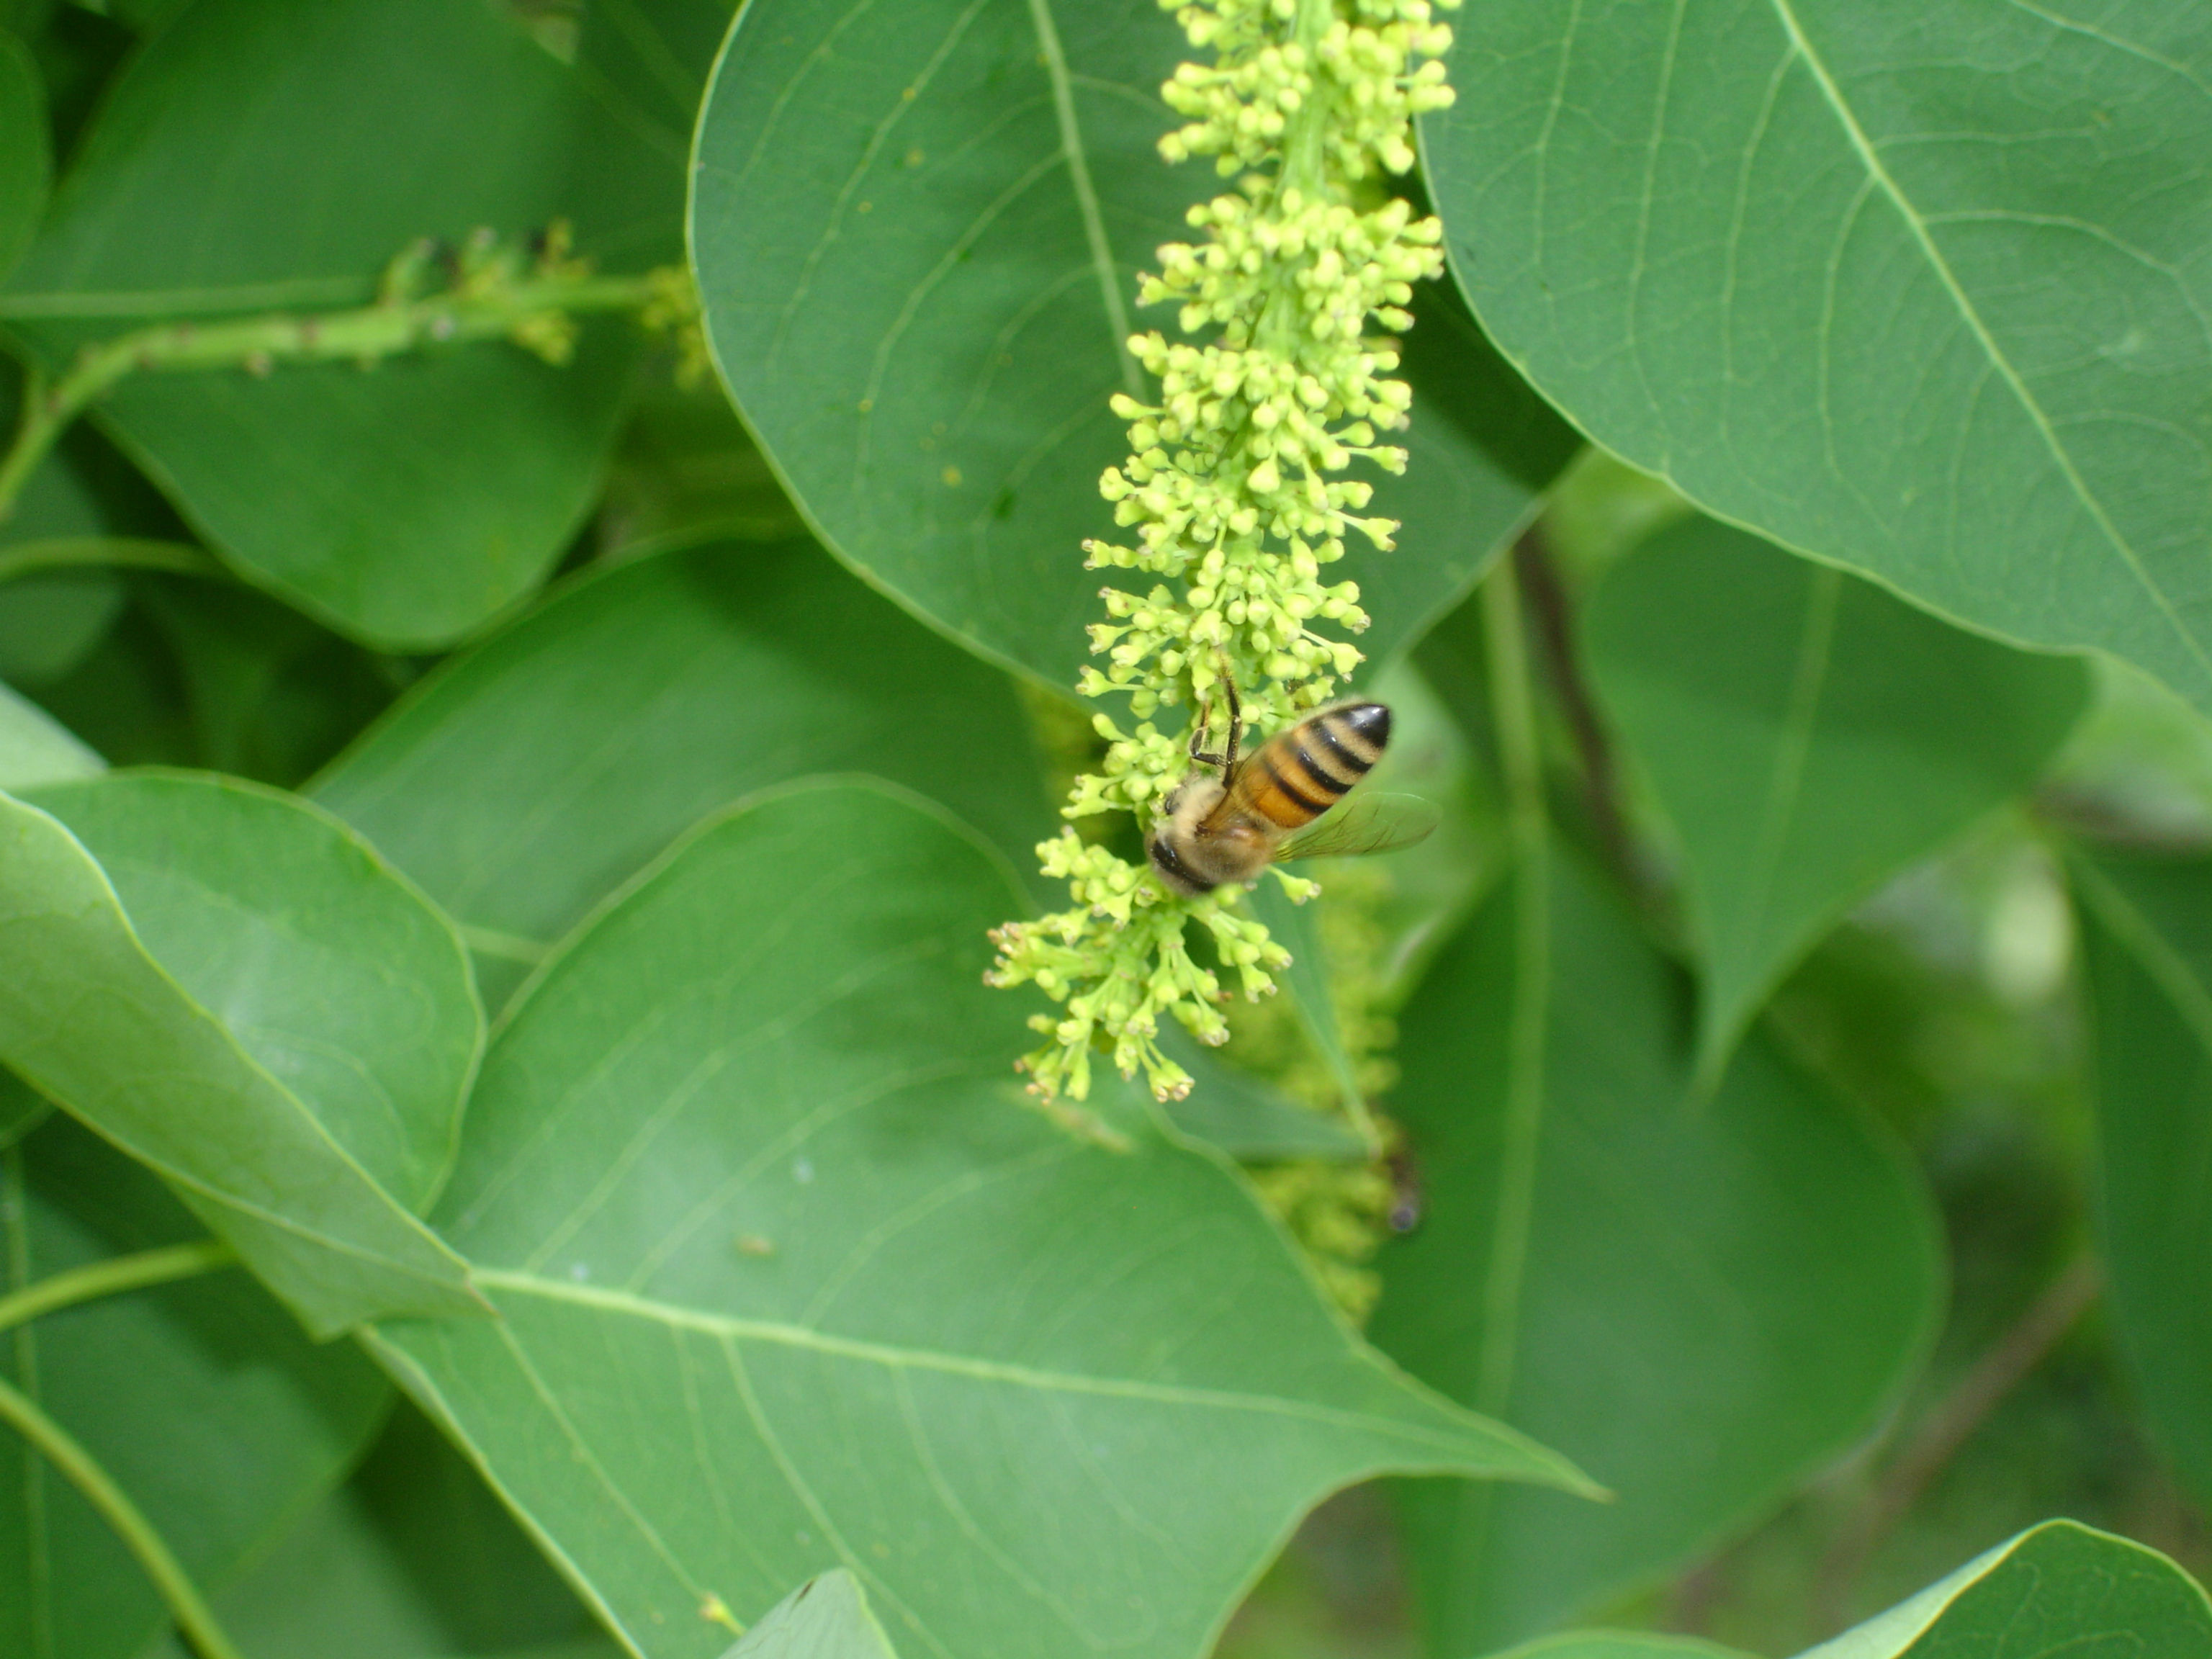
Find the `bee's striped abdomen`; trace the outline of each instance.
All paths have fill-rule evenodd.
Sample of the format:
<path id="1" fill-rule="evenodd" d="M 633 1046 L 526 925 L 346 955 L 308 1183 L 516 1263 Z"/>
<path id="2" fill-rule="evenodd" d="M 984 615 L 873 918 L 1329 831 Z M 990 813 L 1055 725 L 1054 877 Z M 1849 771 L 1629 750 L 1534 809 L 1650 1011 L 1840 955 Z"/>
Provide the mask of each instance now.
<path id="1" fill-rule="evenodd" d="M 1370 770 L 1389 742 L 1390 711 L 1380 703 L 1362 703 L 1326 710 L 1272 738 L 1237 769 L 1231 787 L 1242 805 L 1286 831 L 1302 827 L 1330 808 Z"/>

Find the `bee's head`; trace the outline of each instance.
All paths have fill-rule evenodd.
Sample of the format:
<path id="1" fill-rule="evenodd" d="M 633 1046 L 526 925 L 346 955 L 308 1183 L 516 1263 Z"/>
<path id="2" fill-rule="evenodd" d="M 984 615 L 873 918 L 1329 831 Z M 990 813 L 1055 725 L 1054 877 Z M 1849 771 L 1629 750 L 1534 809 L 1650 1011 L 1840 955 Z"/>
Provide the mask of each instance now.
<path id="1" fill-rule="evenodd" d="M 1157 820 L 1146 837 L 1147 856 L 1163 882 L 1173 890 L 1192 897 L 1212 890 L 1218 883 L 1200 872 L 1199 858 L 1192 856 L 1205 820 L 1227 793 L 1221 781 L 1205 769 L 1194 769 L 1162 799 Z"/>
<path id="2" fill-rule="evenodd" d="M 1182 836 L 1172 821 L 1162 821 L 1147 837 L 1147 854 L 1156 873 L 1170 890 L 1188 896 L 1197 896 L 1213 890 L 1218 884 L 1201 876 L 1186 861 L 1176 846 Z"/>

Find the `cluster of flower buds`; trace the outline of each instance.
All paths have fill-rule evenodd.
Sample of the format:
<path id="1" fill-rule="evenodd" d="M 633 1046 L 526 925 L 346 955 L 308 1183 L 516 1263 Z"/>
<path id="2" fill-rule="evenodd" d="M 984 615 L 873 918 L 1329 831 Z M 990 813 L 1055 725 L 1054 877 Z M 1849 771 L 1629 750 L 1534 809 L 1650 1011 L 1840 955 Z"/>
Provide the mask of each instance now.
<path id="1" fill-rule="evenodd" d="M 1216 1046 L 1227 1039 L 1220 975 L 1193 960 L 1183 940 L 1185 922 L 1195 919 L 1210 931 L 1221 968 L 1234 972 L 1249 996 L 1273 990 L 1272 973 L 1289 965 L 1290 955 L 1258 921 L 1234 912 L 1231 896 L 1218 893 L 1164 906 L 1148 873 L 1098 846 L 1085 844 L 1070 830 L 1038 848 L 1046 875 L 1068 881 L 1076 908 L 1038 921 L 1006 924 L 991 934 L 1003 956 L 993 983 L 1034 982 L 1062 1006 L 1057 1013 L 1032 1015 L 1030 1024 L 1050 1041 L 1020 1063 L 1042 1098 L 1083 1100 L 1090 1090 L 1091 1051 L 1103 1046 L 1125 1078 L 1144 1071 L 1158 1098 L 1181 1098 L 1192 1086 L 1188 1073 L 1164 1053 L 1158 1042 L 1162 1017 L 1172 1014 L 1201 1042 Z M 1006 972 L 1007 959 L 1018 959 L 1018 973 Z"/>
<path id="2" fill-rule="evenodd" d="M 1405 427 L 1410 402 L 1395 343 L 1368 330 L 1404 331 L 1415 283 L 1442 271 L 1441 228 L 1395 198 L 1365 206 L 1363 180 L 1413 167 L 1412 119 L 1451 101 L 1439 61 L 1451 38 L 1423 0 L 1164 0 L 1212 64 L 1181 65 L 1163 96 L 1188 123 L 1160 143 L 1169 161 L 1211 155 L 1237 189 L 1188 211 L 1204 240 L 1159 248 L 1160 274 L 1143 280 L 1140 303 L 1176 305 L 1184 334 L 1215 333 L 1201 344 L 1146 332 L 1127 343 L 1159 388 L 1156 403 L 1117 395 L 1112 407 L 1129 424 L 1131 454 L 1100 486 L 1131 543 L 1087 543 L 1090 568 L 1140 571 L 1159 579 L 1140 594 L 1109 586 L 1079 690 L 1129 698 L 1130 729 L 1102 714 L 1094 724 L 1109 747 L 1098 773 L 1078 779 L 1066 815 L 1151 811 L 1189 767 L 1184 740 L 1154 724 L 1162 708 L 1201 702 L 1232 676 L 1250 729 L 1265 733 L 1326 702 L 1362 658 L 1346 638 L 1367 626 L 1356 583 L 1323 580 L 1353 535 L 1389 549 L 1396 524 L 1368 515 L 1373 483 L 1345 474 L 1357 459 L 1388 473 L 1403 471 L 1406 452 L 1377 438 Z M 1170 1012 L 1207 1042 L 1223 1040 L 1218 975 L 1194 963 L 1182 943 L 1185 921 L 1200 920 L 1248 995 L 1267 994 L 1288 957 L 1257 922 L 1233 913 L 1234 890 L 1192 900 L 1169 893 L 1147 871 L 1070 834 L 1039 848 L 1047 874 L 1070 880 L 1073 909 L 997 930 L 994 984 L 1037 983 L 1063 1010 L 1032 1022 L 1051 1042 L 1022 1063 L 1045 1098 L 1085 1097 L 1093 1048 L 1107 1048 L 1125 1076 L 1143 1071 L 1162 1099 L 1186 1091 L 1189 1078 L 1158 1050 L 1158 1018 Z"/>

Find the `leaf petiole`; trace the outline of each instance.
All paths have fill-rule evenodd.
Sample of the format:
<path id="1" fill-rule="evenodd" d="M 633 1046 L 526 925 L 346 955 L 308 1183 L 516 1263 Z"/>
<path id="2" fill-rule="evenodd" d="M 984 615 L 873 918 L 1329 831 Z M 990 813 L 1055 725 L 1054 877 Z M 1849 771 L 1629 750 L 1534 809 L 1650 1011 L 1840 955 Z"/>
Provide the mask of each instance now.
<path id="1" fill-rule="evenodd" d="M 149 1522 L 87 1449 L 31 1399 L 0 1379 L 0 1419 L 14 1427 L 70 1481 L 109 1524 L 140 1564 L 171 1610 L 180 1629 L 204 1659 L 243 1659 L 220 1626 L 204 1597 Z"/>
<path id="2" fill-rule="evenodd" d="M 224 1243 L 212 1238 L 140 1252 L 52 1274 L 0 1299 L 0 1332 L 66 1307 L 108 1296 L 174 1281 L 236 1265 L 235 1253 Z"/>

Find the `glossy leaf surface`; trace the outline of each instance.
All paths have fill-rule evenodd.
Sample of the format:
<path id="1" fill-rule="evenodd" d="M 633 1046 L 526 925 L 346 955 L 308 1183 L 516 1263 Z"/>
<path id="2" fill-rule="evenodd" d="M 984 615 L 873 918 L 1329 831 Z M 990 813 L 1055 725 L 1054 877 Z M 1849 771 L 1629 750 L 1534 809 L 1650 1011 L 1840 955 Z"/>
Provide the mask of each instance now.
<path id="1" fill-rule="evenodd" d="M 1005 681 L 868 592 L 805 538 L 769 544 L 723 543 L 644 557 L 586 577 L 427 683 L 313 786 L 317 799 L 360 829 L 487 946 L 524 958 L 538 954 L 706 811 L 800 774 L 866 771 L 935 798 L 1025 866 L 1053 825 L 1020 706 Z"/>
<path id="2" fill-rule="evenodd" d="M 58 817 L 100 862 L 140 941 L 189 997 L 220 1014 L 264 1071 L 307 1102 L 362 1167 L 411 1209 L 427 1208 L 449 1169 L 483 1036 L 464 951 L 447 921 L 357 836 L 289 796 L 201 775 L 139 773 L 39 792 L 34 804 Z"/>
<path id="3" fill-rule="evenodd" d="M 275 793 L 197 777 L 139 775 L 57 787 L 41 794 L 59 817 L 27 804 L 0 799 L 0 1056 L 44 1092 L 172 1181 L 316 1333 L 330 1334 L 380 1311 L 475 1311 L 460 1263 L 406 1208 L 435 1189 L 476 1052 L 479 1020 L 462 951 L 442 920 L 342 825 Z M 115 862 L 112 878 L 64 820 Z"/>
<path id="4" fill-rule="evenodd" d="M 2203 1589 L 2163 1555 L 2142 1545 L 2068 1521 L 2052 1521 L 2032 1528 L 1982 1555 L 1922 1593 L 1802 1656 L 1802 1659 L 2074 1659 L 2081 1655 L 2156 1654 L 2179 1659 L 2203 1659 L 2212 1653 L 2212 1608 Z"/>
<path id="5" fill-rule="evenodd" d="M 1677 6 L 1534 0 L 1469 9 L 1455 21 L 1454 106 L 1425 122 L 1425 153 L 1458 278 L 1503 350 L 1593 437 L 1720 515 L 1875 576 L 1939 611 L 2024 643 L 2108 649 L 2212 707 L 2212 588 L 2203 580 L 2203 524 L 2212 503 L 2212 36 L 2191 0 L 2077 8 L 1940 0 L 1689 0 Z"/>
<path id="6" fill-rule="evenodd" d="M 1440 954 L 1401 1020 L 1403 1081 L 1393 1099 L 1425 1199 L 1421 1228 L 1380 1258 L 1385 1288 L 1371 1328 L 1376 1340 L 1423 1379 L 1565 1449 L 1619 1497 L 1603 1507 L 1553 1501 L 1553 1495 L 1431 1481 L 1405 1489 L 1411 1553 L 1435 1653 L 1472 1654 L 1534 1633 L 1683 1561 L 1759 1512 L 1870 1427 L 1923 1352 L 1939 1306 L 1942 1276 L 1932 1214 L 1914 1173 L 1876 1131 L 1753 1038 L 1710 1101 L 1692 1091 L 1685 986 L 1591 878 L 1562 859 L 1543 890 L 1511 881 Z"/>
<path id="7" fill-rule="evenodd" d="M 1907 1601 L 1800 1656 L 1800 1659 L 2079 1659 L 2080 1656 L 2157 1655 L 2166 1659 L 2203 1659 L 2212 1653 L 2212 1609 L 2202 1589 L 2169 1559 L 2138 1543 L 2063 1519 L 2043 1523 L 1993 1548 Z M 1705 1642 L 1638 1632 L 1575 1632 L 1530 1642 L 1499 1659 L 1745 1659 L 1745 1656 Z"/>
<path id="8" fill-rule="evenodd" d="M 2202 1501 L 2212 1497 L 2212 862 L 2080 854 L 2071 862 L 2085 933 L 2084 953 L 2094 1016 L 2094 1092 L 2100 1140 L 2100 1213 L 2111 1307 L 2147 1413 L 2177 1473 Z"/>
<path id="9" fill-rule="evenodd" d="M 1866 582 L 1789 556 L 1757 537 L 1702 518 L 1665 530 L 1606 576 L 1585 618 L 1589 668 L 1603 699 L 1671 823 L 1685 863 L 1685 896 L 1704 961 L 1698 1053 L 1704 1074 L 1712 1078 L 1774 984 L 1843 913 L 1885 879 L 2028 787 L 2062 744 L 2087 701 L 2088 675 L 2081 660 L 2027 654 L 1952 629 Z"/>
<path id="10" fill-rule="evenodd" d="M 516 239 L 561 216 L 574 221 L 582 250 L 631 270 L 672 253 L 679 173 L 589 96 L 497 7 L 439 0 L 202 0 L 154 36 L 112 90 L 35 245 L 0 296 L 0 318 L 46 361 L 150 320 L 367 304 L 386 264 L 419 237 L 459 240 L 480 225 Z M 501 343 L 396 358 L 368 373 L 349 364 L 286 368 L 264 380 L 240 370 L 142 374 L 124 380 L 100 408 L 101 422 L 240 572 L 359 639 L 394 648 L 433 648 L 471 631 L 539 580 L 587 507 L 639 348 L 627 324 L 587 327 L 574 362 L 561 369 Z"/>
<path id="11" fill-rule="evenodd" d="M 112 1476 L 203 1585 L 222 1584 L 289 1525 L 300 1507 L 338 1480 L 374 1428 L 390 1395 L 386 1382 L 353 1346 L 311 1344 L 291 1317 L 244 1273 L 236 1268 L 76 1305 L 10 1332 L 0 1344 L 0 1376 L 33 1397 Z M 12 1431 L 0 1431 L 0 1650 L 23 1659 L 130 1659 L 167 1620 L 160 1598 L 105 1519 Z M 4 1289 L 205 1235 L 151 1175 L 66 1119 L 53 1120 L 0 1158 L 11 1235 Z"/>
<path id="12" fill-rule="evenodd" d="M 1134 1116 L 1125 1155 L 1080 1146 L 1023 1109 L 1006 1063 L 1027 1039 L 1019 1007 L 981 985 L 986 928 L 1012 898 L 995 860 L 932 809 L 878 787 L 799 786 L 709 821 L 568 942 L 507 1019 L 473 1100 L 461 1164 L 436 1215 L 503 1318 L 380 1326 L 378 1352 L 462 1441 L 623 1636 L 649 1656 L 718 1655 L 727 1643 L 698 1612 L 715 1596 L 741 1620 L 759 1619 L 796 1581 L 842 1565 L 855 1572 L 902 1647 L 991 1659 L 1094 1648 L 1195 1659 L 1304 1505 L 1336 1486 L 1389 1468 L 1571 1480 L 1550 1455 L 1407 1382 L 1346 1333 L 1225 1165 L 1165 1144 Z"/>
<path id="13" fill-rule="evenodd" d="M 1101 576 L 1085 568 L 1081 542 L 1113 531 L 1097 480 L 1127 448 L 1109 396 L 1147 390 L 1121 343 L 1133 330 L 1175 323 L 1132 310 L 1137 274 L 1163 242 L 1187 238 L 1183 209 L 1224 187 L 1205 163 L 1168 167 L 1153 147 L 1175 122 L 1157 89 L 1189 49 L 1175 21 L 1147 0 L 1057 8 L 1041 0 L 927 0 L 856 11 L 818 0 L 767 0 L 747 8 L 721 59 L 700 122 L 691 234 L 714 353 L 727 386 L 808 518 L 838 555 L 912 609 L 983 653 L 1066 685 L 1084 659 Z M 1575 448 L 1574 438 L 1498 358 L 1448 295 L 1427 295 L 1408 343 L 1406 377 L 1416 390 L 1407 476 L 1379 482 L 1374 511 L 1404 520 L 1396 553 L 1356 550 L 1339 568 L 1358 582 L 1375 626 L 1361 645 L 1376 660 L 1392 656 L 1463 591 Z"/>

